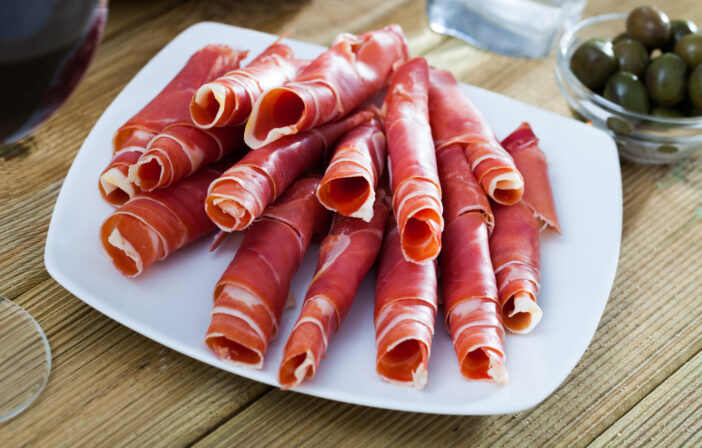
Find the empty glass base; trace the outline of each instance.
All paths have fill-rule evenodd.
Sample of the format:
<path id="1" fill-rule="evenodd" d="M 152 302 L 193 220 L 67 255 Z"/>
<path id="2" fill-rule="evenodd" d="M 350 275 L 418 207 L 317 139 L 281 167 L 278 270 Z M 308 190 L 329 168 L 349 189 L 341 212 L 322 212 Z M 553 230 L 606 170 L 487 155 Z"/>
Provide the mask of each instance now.
<path id="1" fill-rule="evenodd" d="M 10 419 L 26 409 L 42 391 L 48 379 L 51 366 L 51 356 L 48 341 L 43 331 L 31 315 L 18 305 L 7 299 L 0 297 L 0 422 Z"/>
<path id="2" fill-rule="evenodd" d="M 456 37 L 480 48 L 516 57 L 539 58 L 548 56 L 552 51 L 562 28 L 574 23 L 581 14 L 586 0 L 427 0 L 427 10 L 430 26 L 434 31 Z"/>

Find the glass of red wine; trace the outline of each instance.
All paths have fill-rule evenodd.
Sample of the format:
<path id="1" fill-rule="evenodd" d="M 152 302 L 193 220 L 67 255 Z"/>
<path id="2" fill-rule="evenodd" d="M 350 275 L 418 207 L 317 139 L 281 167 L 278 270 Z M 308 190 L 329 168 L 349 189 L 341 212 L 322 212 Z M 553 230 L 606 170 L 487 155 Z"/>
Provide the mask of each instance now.
<path id="1" fill-rule="evenodd" d="M 0 148 L 29 135 L 58 110 L 82 79 L 100 41 L 107 16 L 107 0 L 0 0 Z M 0 423 L 22 412 L 39 395 L 47 381 L 51 365 L 50 347 L 43 331 L 34 318 L 17 304 L 0 296 Z"/>

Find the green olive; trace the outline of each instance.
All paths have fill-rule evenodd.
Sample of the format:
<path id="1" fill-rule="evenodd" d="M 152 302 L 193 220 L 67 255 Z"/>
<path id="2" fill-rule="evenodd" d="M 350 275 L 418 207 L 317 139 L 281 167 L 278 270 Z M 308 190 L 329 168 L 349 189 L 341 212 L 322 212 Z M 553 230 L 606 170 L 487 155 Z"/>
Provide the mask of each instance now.
<path id="1" fill-rule="evenodd" d="M 695 23 L 689 20 L 674 20 L 670 22 L 671 24 L 671 30 L 670 37 L 665 47 L 666 51 L 670 52 L 674 51 L 675 45 L 682 37 L 689 34 L 698 32 L 698 29 Z"/>
<path id="2" fill-rule="evenodd" d="M 686 82 L 686 65 L 680 57 L 673 53 L 666 53 L 651 61 L 646 71 L 646 75 L 645 82 L 647 90 L 652 99 L 660 106 L 671 106 L 682 100 L 685 94 Z"/>
<path id="3" fill-rule="evenodd" d="M 637 77 L 631 73 L 620 71 L 611 76 L 607 82 L 604 91 L 604 97 L 628 110 L 641 113 L 647 113 L 649 108 L 649 99 L 645 87 Z"/>
<path id="4" fill-rule="evenodd" d="M 620 41 L 626 39 L 631 39 L 631 37 L 625 32 L 623 32 L 619 34 L 612 39 L 612 44 L 615 45 Z"/>
<path id="5" fill-rule="evenodd" d="M 602 39 L 591 39 L 580 45 L 573 54 L 570 61 L 570 69 L 577 78 L 590 89 L 597 90 L 603 86 L 607 80 L 617 69 L 617 65 L 613 49 L 613 45 L 609 41 Z"/>
<path id="6" fill-rule="evenodd" d="M 702 65 L 698 65 L 692 72 L 689 79 L 688 84 L 688 91 L 689 99 L 693 107 L 698 111 L 702 111 Z"/>
<path id="7" fill-rule="evenodd" d="M 640 7 L 633 10 L 629 13 L 626 22 L 626 29 L 629 36 L 640 41 L 649 48 L 660 48 L 668 42 L 671 28 L 669 19 L 666 14 L 656 7 Z"/>
<path id="8" fill-rule="evenodd" d="M 690 69 L 694 69 L 698 65 L 702 64 L 702 34 L 695 33 L 684 36 L 680 39 L 675 46 L 675 54 L 681 57 Z"/>
<path id="9" fill-rule="evenodd" d="M 679 109 L 663 107 L 656 107 L 651 110 L 651 114 L 655 116 L 669 118 L 684 118 L 686 115 L 681 111 Z"/>
<path id="10" fill-rule="evenodd" d="M 619 66 L 619 70 L 629 72 L 639 77 L 643 76 L 648 62 L 648 52 L 643 44 L 638 41 L 627 38 L 621 40 L 614 45 L 613 50 Z"/>

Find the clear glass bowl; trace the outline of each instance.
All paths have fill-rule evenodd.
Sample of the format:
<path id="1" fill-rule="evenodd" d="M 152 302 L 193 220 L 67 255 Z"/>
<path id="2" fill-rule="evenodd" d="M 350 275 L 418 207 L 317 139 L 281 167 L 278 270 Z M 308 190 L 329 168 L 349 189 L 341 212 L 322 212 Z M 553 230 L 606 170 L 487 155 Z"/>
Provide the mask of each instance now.
<path id="1" fill-rule="evenodd" d="M 631 112 L 593 92 L 580 82 L 569 69 L 570 58 L 579 45 L 588 39 L 596 37 L 612 38 L 624 31 L 627 14 L 609 14 L 587 18 L 565 32 L 560 41 L 556 61 L 555 75 L 558 87 L 575 114 L 610 134 L 617 144 L 620 155 L 624 158 L 641 163 L 672 163 L 690 156 L 702 148 L 702 117 L 676 118 L 665 118 Z"/>

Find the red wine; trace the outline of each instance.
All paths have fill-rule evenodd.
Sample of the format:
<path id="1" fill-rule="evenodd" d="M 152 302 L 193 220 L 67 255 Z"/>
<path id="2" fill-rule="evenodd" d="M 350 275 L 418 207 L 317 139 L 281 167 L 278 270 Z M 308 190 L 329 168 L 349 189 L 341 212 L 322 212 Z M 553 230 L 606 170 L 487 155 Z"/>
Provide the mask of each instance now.
<path id="1" fill-rule="evenodd" d="M 107 14 L 106 0 L 1 0 L 0 5 L 0 144 L 16 140 L 29 134 L 54 113 L 76 87 L 87 69 L 102 35 Z"/>

